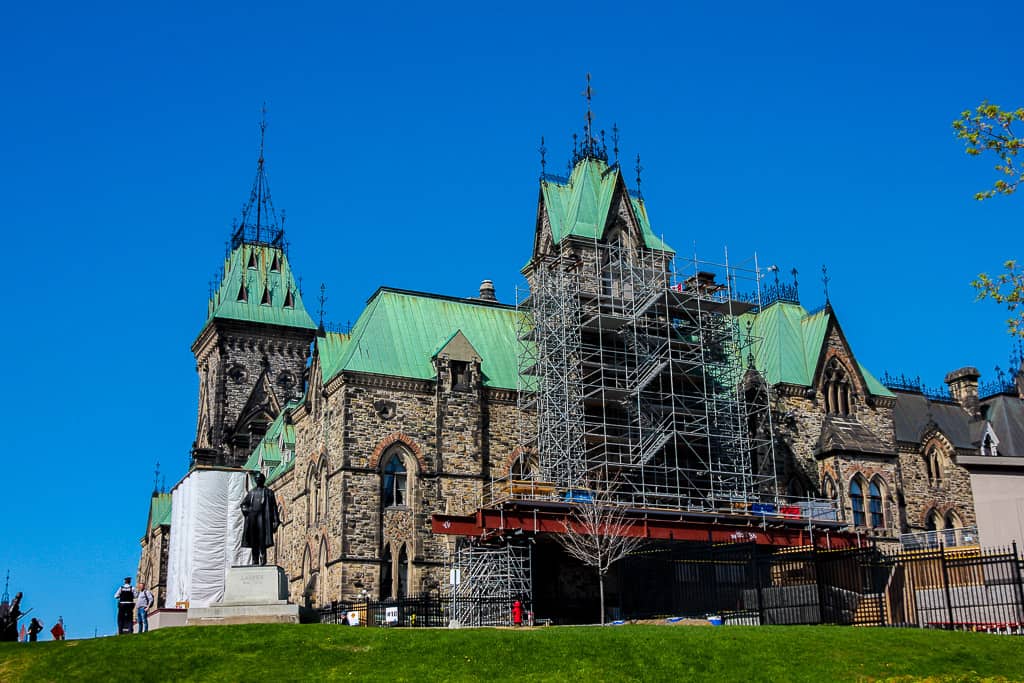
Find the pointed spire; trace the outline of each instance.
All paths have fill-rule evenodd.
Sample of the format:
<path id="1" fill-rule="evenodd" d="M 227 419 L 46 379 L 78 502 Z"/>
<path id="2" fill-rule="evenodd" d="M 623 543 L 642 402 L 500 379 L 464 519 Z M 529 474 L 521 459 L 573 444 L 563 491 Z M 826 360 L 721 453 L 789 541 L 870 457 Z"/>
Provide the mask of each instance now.
<path id="1" fill-rule="evenodd" d="M 232 249 L 244 242 L 282 246 L 283 242 L 283 222 L 279 222 L 278 216 L 273 206 L 265 164 L 265 137 L 267 126 L 266 116 L 267 110 L 265 102 L 261 109 L 259 150 L 256 175 L 250 192 L 250 196 L 242 211 L 238 226 L 234 229 L 231 242 Z"/>

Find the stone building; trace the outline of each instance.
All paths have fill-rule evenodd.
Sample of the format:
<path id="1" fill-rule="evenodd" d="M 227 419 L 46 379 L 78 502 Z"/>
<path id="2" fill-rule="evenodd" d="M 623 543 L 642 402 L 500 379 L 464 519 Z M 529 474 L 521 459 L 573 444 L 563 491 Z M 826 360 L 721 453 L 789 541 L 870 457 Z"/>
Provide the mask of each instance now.
<path id="1" fill-rule="evenodd" d="M 537 437 L 538 414 L 519 412 L 523 313 L 495 299 L 493 284 L 485 280 L 477 298 L 460 298 L 380 287 L 345 334 L 318 328 L 304 308 L 269 197 L 261 155 L 253 197 L 236 229 L 201 331 L 193 345 L 200 388 L 193 466 L 241 467 L 264 472 L 279 501 L 283 521 L 270 557 L 287 570 L 293 600 L 319 605 L 366 596 L 380 598 L 439 589 L 446 586 L 454 539 L 431 532 L 432 515 L 470 515 L 495 494 L 494 481 L 504 479 L 506 486 L 556 464 L 537 462 L 536 450 L 522 448 Z M 735 318 L 751 344 L 737 377 L 749 395 L 765 402 L 765 414 L 751 430 L 766 435 L 753 468 L 759 492 L 778 491 L 777 502 L 842 522 L 864 536 L 894 543 L 902 533 L 973 526 L 977 518 L 965 459 L 1021 454 L 1022 393 L 978 399 L 977 372 L 969 368 L 949 374 L 950 398 L 938 398 L 898 383 L 888 388 L 858 362 L 831 304 L 811 313 L 800 304 L 794 288 L 777 284 Z M 588 149 L 577 152 L 570 178 L 542 177 L 531 261 L 523 272 L 534 287 L 545 258 L 596 270 L 594 297 L 635 299 L 633 285 L 617 275 L 645 263 L 647 286 L 681 293 L 727 287 L 701 272 L 681 282 L 672 271 L 673 251 L 653 233 L 645 201 L 627 187 L 618 165 L 596 151 L 588 130 Z M 138 574 L 156 585 L 165 574 L 170 500 L 153 498 Z M 648 425 L 653 414 L 605 400 L 595 413 L 593 401 L 580 417 L 584 425 L 603 414 L 605 436 L 619 423 L 626 443 L 630 424 Z M 678 436 L 644 440 L 644 462 L 666 463 L 666 448 L 682 449 Z M 696 338 L 669 309 L 644 323 L 669 328 L 689 345 Z M 610 313 L 578 335 L 617 345 Z M 658 390 L 682 385 L 659 370 Z M 653 472 L 653 482 L 672 468 L 668 465 Z M 601 390 L 614 393 L 614 377 Z"/>

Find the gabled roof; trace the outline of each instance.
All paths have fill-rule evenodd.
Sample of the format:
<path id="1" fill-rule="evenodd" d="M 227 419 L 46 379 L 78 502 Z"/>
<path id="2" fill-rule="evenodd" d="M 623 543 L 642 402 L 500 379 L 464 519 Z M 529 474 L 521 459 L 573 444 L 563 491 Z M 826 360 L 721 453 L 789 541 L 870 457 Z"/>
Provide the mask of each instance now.
<path id="1" fill-rule="evenodd" d="M 760 341 L 754 344 L 755 364 L 770 384 L 787 383 L 802 386 L 812 386 L 817 366 L 829 328 L 835 317 L 830 307 L 811 314 L 799 304 L 783 301 L 777 301 L 758 312 L 745 314 L 741 319 L 741 329 L 745 329 L 747 322 L 751 323 L 751 334 Z M 895 395 L 885 387 L 863 366 L 858 363 L 858 367 L 871 395 L 891 397 Z"/>
<path id="2" fill-rule="evenodd" d="M 630 206 L 640 228 L 645 244 L 649 248 L 674 253 L 672 249 L 653 233 L 643 199 L 629 195 L 618 165 L 609 167 L 603 160 L 585 157 L 576 164 L 566 185 L 550 180 L 541 180 L 541 195 L 550 220 L 553 241 L 556 245 L 569 236 L 599 240 L 603 235 L 616 193 L 628 198 Z"/>
<path id="3" fill-rule="evenodd" d="M 277 416 L 268 428 L 266 433 L 243 466 L 243 469 L 254 471 L 264 468 L 268 469 L 267 481 L 271 482 L 292 468 L 295 462 L 294 451 L 296 440 L 294 426 L 288 418 L 289 413 L 300 405 L 303 401 L 291 401 Z M 293 452 L 291 457 L 284 461 L 281 445 Z"/>
<path id="4" fill-rule="evenodd" d="M 919 443 L 932 424 L 950 443 L 955 449 L 971 449 L 975 445 L 970 424 L 971 416 L 957 404 L 949 402 L 932 400 L 921 393 L 900 390 L 895 393 L 897 398 L 894 413 L 894 424 L 896 441 L 908 443 Z"/>
<path id="5" fill-rule="evenodd" d="M 163 526 L 171 524 L 172 501 L 172 495 L 169 493 L 159 493 L 151 497 L 151 504 L 149 516 L 150 522 L 150 530 Z"/>
<path id="6" fill-rule="evenodd" d="M 427 380 L 437 377 L 431 357 L 460 330 L 482 359 L 481 368 L 485 386 L 513 389 L 517 386 L 517 350 L 516 323 L 518 314 L 513 307 L 475 299 L 462 299 L 381 287 L 373 296 L 348 335 L 329 335 L 318 342 L 322 376 L 326 382 L 344 370 Z"/>
<path id="7" fill-rule="evenodd" d="M 1024 400 L 1015 396 L 1000 394 L 982 401 L 982 405 L 987 407 L 986 417 L 991 424 L 999 440 L 997 454 L 1014 457 L 1024 457 Z"/>
<path id="8" fill-rule="evenodd" d="M 281 247 L 270 244 L 243 242 L 235 247 L 225 260 L 224 274 L 219 286 L 208 304 L 207 324 L 215 318 L 261 323 L 314 330 L 316 326 L 305 309 L 286 255 Z"/>

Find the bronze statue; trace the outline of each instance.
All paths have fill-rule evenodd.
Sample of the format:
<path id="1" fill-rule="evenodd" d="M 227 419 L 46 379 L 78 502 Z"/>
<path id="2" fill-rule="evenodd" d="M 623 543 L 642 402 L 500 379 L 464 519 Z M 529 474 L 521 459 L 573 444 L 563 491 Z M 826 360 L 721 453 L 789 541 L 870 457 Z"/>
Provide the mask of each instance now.
<path id="1" fill-rule="evenodd" d="M 265 476 L 258 472 L 255 476 L 256 487 L 247 493 L 240 506 L 244 520 L 242 547 L 251 548 L 251 565 L 266 566 L 266 550 L 274 545 L 274 535 L 280 523 L 277 504 L 274 492 L 265 487 Z"/>

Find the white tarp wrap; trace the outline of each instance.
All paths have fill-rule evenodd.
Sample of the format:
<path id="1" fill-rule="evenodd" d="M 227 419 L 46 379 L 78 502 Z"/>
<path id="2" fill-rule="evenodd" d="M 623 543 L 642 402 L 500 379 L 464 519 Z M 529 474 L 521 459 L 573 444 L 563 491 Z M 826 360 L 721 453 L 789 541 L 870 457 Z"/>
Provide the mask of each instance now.
<path id="1" fill-rule="evenodd" d="M 211 470 L 193 470 L 172 490 L 172 517 L 167 581 L 168 587 L 166 604 L 170 607 L 180 602 L 188 601 L 190 607 L 206 607 L 223 599 L 226 568 L 245 563 L 249 550 L 241 548 L 243 522 L 239 506 L 246 492 L 246 473 L 237 471 Z"/>

